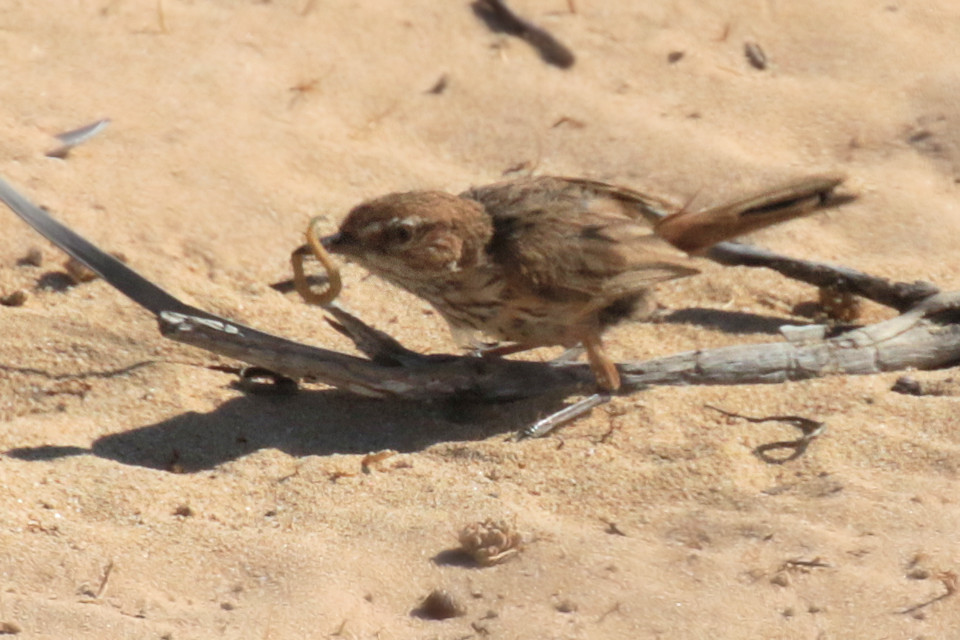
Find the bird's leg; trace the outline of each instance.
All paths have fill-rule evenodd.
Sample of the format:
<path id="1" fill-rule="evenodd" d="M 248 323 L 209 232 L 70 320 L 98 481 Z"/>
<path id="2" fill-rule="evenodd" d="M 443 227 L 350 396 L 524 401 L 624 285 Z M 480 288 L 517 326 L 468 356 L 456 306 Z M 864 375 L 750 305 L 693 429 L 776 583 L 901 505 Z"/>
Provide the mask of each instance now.
<path id="1" fill-rule="evenodd" d="M 600 335 L 596 331 L 585 334 L 582 340 L 591 369 L 596 377 L 598 385 L 602 390 L 612 392 L 617 391 L 621 384 L 620 376 L 615 364 L 605 352 Z"/>
<path id="2" fill-rule="evenodd" d="M 595 332 L 588 332 L 582 337 L 581 342 L 583 348 L 586 352 L 588 361 L 601 390 L 608 392 L 618 391 L 621 385 L 620 376 L 615 364 L 605 352 L 600 335 Z M 501 357 L 536 348 L 535 346 L 518 343 L 508 343 L 481 350 L 477 353 L 482 357 Z M 573 359 L 578 353 L 578 347 L 569 349 L 560 356 L 561 362 L 563 358 Z"/>

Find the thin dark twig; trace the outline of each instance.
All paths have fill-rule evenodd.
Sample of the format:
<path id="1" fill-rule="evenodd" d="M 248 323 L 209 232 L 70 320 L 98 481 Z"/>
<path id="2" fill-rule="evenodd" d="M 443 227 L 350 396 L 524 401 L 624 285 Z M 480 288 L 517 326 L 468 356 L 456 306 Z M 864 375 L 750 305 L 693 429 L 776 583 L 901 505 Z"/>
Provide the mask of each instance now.
<path id="1" fill-rule="evenodd" d="M 523 39 L 536 49 L 544 61 L 548 63 L 564 69 L 571 67 L 575 61 L 575 57 L 571 50 L 559 41 L 551 34 L 541 27 L 520 17 L 509 8 L 503 0 L 477 0 L 472 5 L 473 12 L 493 31 L 506 33 Z"/>
<path id="2" fill-rule="evenodd" d="M 958 590 L 958 573 L 951 571 L 943 571 L 937 576 L 946 589 L 945 593 L 918 604 L 896 612 L 902 614 L 911 614 L 922 609 L 930 606 L 955 594 Z"/>
<path id="3" fill-rule="evenodd" d="M 764 444 L 757 447 L 753 451 L 755 455 L 768 464 L 782 464 L 793 460 L 803 455 L 811 442 L 824 433 L 826 427 L 824 423 L 800 416 L 785 415 L 756 418 L 736 413 L 711 405 L 705 405 L 706 408 L 711 409 L 727 416 L 743 419 L 752 423 L 777 422 L 785 423 L 800 429 L 803 435 L 796 440 L 780 441 Z M 793 453 L 785 458 L 777 458 L 770 456 L 768 452 L 779 449 L 792 449 Z"/>

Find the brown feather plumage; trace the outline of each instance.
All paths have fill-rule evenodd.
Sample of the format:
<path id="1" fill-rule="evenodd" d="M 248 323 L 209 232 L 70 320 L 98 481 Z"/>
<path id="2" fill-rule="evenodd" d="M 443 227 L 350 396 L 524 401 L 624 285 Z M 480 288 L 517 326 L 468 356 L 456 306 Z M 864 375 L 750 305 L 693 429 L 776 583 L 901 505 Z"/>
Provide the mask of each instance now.
<path id="1" fill-rule="evenodd" d="M 539 346 L 584 344 L 601 387 L 614 391 L 619 385 L 618 371 L 603 351 L 600 336 L 607 327 L 649 307 L 648 291 L 653 284 L 698 273 L 687 256 L 728 238 L 809 213 L 826 204 L 830 193 L 843 179 L 833 176 L 808 178 L 764 194 L 705 211 L 682 211 L 662 200 L 628 189 L 590 180 L 549 177 L 525 178 L 471 189 L 457 196 L 431 191 L 391 194 L 359 205 L 348 214 L 338 233 L 324 239 L 324 245 L 389 281 L 431 302 L 454 329 L 473 329 L 516 344 L 500 353 Z"/>

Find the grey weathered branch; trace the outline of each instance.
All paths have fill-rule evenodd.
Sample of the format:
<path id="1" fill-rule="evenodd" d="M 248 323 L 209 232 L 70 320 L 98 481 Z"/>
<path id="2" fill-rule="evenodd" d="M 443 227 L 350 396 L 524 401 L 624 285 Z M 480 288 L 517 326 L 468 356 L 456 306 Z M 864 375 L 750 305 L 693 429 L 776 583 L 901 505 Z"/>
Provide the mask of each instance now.
<path id="1" fill-rule="evenodd" d="M 621 370 L 625 383 L 633 387 L 641 385 L 716 384 L 768 384 L 841 374 L 860 375 L 908 369 L 935 369 L 960 363 L 960 291 L 935 295 L 926 299 L 909 311 L 889 320 L 846 332 L 833 338 L 824 338 L 826 327 L 804 327 L 803 336 L 794 338 L 791 331 L 783 330 L 789 340 L 783 342 L 743 345 L 687 352 L 636 363 L 622 365 Z"/>
<path id="2" fill-rule="evenodd" d="M 187 305 L 61 224 L 0 180 L 0 198 L 17 214 L 56 245 L 100 274 L 108 283 L 157 316 L 163 336 L 293 378 L 327 384 L 347 392 L 364 396 L 421 399 L 464 397 L 480 400 L 501 401 L 555 394 L 580 394 L 594 389 L 594 378 L 587 365 L 567 362 L 542 363 L 459 355 L 423 355 L 405 348 L 397 340 L 373 328 L 338 306 L 328 307 L 331 325 L 352 339 L 365 358 L 286 340 Z M 783 328 L 787 341 L 693 351 L 620 366 L 625 393 L 651 385 L 736 384 L 776 383 L 839 374 L 866 374 L 900 370 L 940 368 L 960 363 L 960 292 L 922 296 L 936 288 L 894 283 L 830 265 L 794 260 L 762 251 L 762 264 L 777 263 L 787 275 L 812 273 L 833 283 L 857 283 L 858 291 L 900 309 L 912 300 L 909 310 L 892 319 L 827 338 L 826 327 Z M 738 264 L 755 264 L 756 250 L 750 248 Z"/>
<path id="3" fill-rule="evenodd" d="M 173 313 L 162 313 L 161 332 L 169 338 L 253 364 L 290 377 L 318 381 L 358 394 L 422 399 L 467 394 L 478 399 L 507 400 L 560 392 L 573 393 L 593 387 L 593 377 L 585 364 L 527 362 L 496 358 L 450 355 L 425 356 L 403 349 L 403 355 L 393 360 L 367 360 L 286 340 L 223 320 L 216 321 Z M 938 369 L 960 362 L 960 291 L 930 297 L 908 312 L 894 318 L 831 338 L 822 338 L 827 327 L 812 327 L 814 337 L 693 351 L 620 365 L 625 392 L 653 385 L 768 384 L 841 374 L 859 375 L 911 369 Z M 339 308 L 339 319 L 350 318 L 349 337 L 368 331 L 369 327 Z"/>
<path id="4" fill-rule="evenodd" d="M 861 296 L 902 312 L 908 310 L 922 300 L 939 292 L 938 288 L 931 283 L 918 281 L 912 283 L 894 282 L 843 266 L 785 257 L 765 249 L 735 242 L 723 242 L 711 248 L 704 257 L 727 266 L 765 267 L 776 271 L 789 278 L 802 281 L 816 286 Z"/>

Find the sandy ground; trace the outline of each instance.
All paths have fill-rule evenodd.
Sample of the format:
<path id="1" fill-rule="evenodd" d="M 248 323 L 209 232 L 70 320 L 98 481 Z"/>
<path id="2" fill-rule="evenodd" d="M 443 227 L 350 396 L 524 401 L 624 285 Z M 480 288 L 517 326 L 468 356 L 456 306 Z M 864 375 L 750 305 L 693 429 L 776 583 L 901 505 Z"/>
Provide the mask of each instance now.
<path id="1" fill-rule="evenodd" d="M 244 396 L 209 354 L 162 340 L 151 317 L 100 281 L 63 289 L 61 254 L 5 210 L 0 212 L 0 293 L 28 290 L 24 307 L 0 307 L 0 628 L 26 638 L 960 638 L 960 600 L 941 596 L 960 566 L 960 438 L 957 397 L 909 397 L 889 391 L 897 373 L 762 387 L 656 389 L 618 400 L 548 439 L 513 443 L 506 438 L 544 407 L 417 406 L 364 400 L 316 387 L 290 397 Z M 330 230 L 354 203 L 386 192 L 419 188 L 458 190 L 515 172 L 591 176 L 706 206 L 808 172 L 844 170 L 860 199 L 841 210 L 757 234 L 753 241 L 789 254 L 844 263 L 877 274 L 960 289 L 960 66 L 956 63 L 960 7 L 954 0 L 589 2 L 516 0 L 513 6 L 569 43 L 579 59 L 569 71 L 546 65 L 525 42 L 489 31 L 465 2 L 304 0 L 70 0 L 59 2 L 0 1 L 0 174 L 82 233 L 189 302 L 273 332 L 340 349 L 350 348 L 311 308 L 266 286 L 289 276 L 288 257 L 311 215 L 324 214 Z M 814 290 L 770 273 L 718 268 L 660 289 L 665 308 L 742 312 L 796 323 L 791 308 L 814 299 Z M 441 320 L 423 303 L 347 267 L 344 303 L 415 349 L 441 351 L 455 348 Z M 704 346 L 777 339 L 760 328 L 733 333 L 677 322 L 619 328 L 609 338 L 618 359 L 634 359 Z M 527 544 L 514 561 L 481 570 L 450 558 L 460 526 L 490 517 L 514 522 Z M 797 459 L 778 466 L 755 457 L 754 447 L 796 436 L 789 427 L 724 418 L 706 404 L 754 415 L 797 414 L 827 422 L 828 432 Z M 56 134 L 103 117 L 113 119 L 107 131 L 62 160 L 46 157 Z M 435 587 L 450 591 L 467 613 L 446 621 L 426 620 L 411 613 Z M 770 65 L 758 71 L 743 56 L 747 40 L 760 44 Z M 362 474 L 363 454 L 384 449 L 400 453 Z M 32 246 L 42 249 L 42 266 L 18 264 Z M 868 305 L 864 322 L 891 315 Z M 916 374 L 920 379 L 945 380 L 950 371 Z"/>

